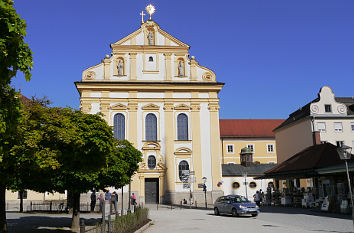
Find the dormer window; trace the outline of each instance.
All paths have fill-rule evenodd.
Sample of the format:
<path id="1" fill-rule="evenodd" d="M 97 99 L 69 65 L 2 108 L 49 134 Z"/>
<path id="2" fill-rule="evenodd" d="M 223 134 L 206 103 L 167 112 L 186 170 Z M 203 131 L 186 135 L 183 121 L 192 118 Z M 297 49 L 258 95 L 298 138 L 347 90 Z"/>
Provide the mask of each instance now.
<path id="1" fill-rule="evenodd" d="M 325 112 L 328 113 L 332 112 L 331 107 L 331 105 L 327 104 L 325 104 Z"/>
<path id="2" fill-rule="evenodd" d="M 151 62 L 153 62 L 153 58 L 154 57 L 150 56 L 148 61 Z"/>

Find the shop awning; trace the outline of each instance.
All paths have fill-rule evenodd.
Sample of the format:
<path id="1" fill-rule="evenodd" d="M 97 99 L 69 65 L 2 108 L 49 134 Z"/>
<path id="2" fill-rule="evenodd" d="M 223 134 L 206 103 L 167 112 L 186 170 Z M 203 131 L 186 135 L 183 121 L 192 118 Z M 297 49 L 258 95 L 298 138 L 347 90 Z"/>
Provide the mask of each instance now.
<path id="1" fill-rule="evenodd" d="M 340 166 L 344 165 L 344 162 L 340 158 L 337 152 L 337 148 L 333 144 L 327 143 L 311 146 L 296 154 L 287 160 L 279 164 L 273 168 L 266 171 L 263 176 L 257 177 L 258 179 L 273 178 L 308 178 L 318 176 L 329 170 L 324 169 L 327 168 L 339 165 Z M 323 168 L 324 170 L 318 170 Z"/>

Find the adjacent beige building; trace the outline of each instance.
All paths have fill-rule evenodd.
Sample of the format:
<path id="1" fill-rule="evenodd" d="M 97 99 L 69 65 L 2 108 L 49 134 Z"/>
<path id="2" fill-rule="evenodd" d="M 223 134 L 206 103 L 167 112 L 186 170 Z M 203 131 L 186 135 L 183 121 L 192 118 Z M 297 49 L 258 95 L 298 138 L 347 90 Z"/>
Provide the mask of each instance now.
<path id="1" fill-rule="evenodd" d="M 338 146 L 344 145 L 354 147 L 354 97 L 336 97 L 330 87 L 324 85 L 319 92 L 317 98 L 289 115 L 289 118 L 282 124 L 274 130 L 277 147 L 277 155 L 278 163 L 281 163 L 302 150 L 308 147 L 319 143 L 328 142 Z"/>

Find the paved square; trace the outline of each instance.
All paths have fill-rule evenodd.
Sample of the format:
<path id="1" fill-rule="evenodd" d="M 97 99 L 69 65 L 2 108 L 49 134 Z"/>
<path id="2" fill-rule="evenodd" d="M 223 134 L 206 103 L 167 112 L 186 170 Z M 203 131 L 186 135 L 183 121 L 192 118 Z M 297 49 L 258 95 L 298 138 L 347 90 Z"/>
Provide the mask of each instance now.
<path id="1" fill-rule="evenodd" d="M 276 207 L 262 207 L 263 210 L 258 217 L 242 217 L 220 216 L 215 216 L 212 210 L 178 209 L 178 208 L 171 210 L 165 207 L 158 210 L 154 207 L 150 207 L 150 216 L 154 224 L 147 229 L 144 233 L 156 233 L 207 232 L 240 232 L 244 233 L 251 232 L 293 233 L 308 232 L 352 232 L 353 226 L 350 216 L 315 212 L 305 209 L 300 209 Z"/>

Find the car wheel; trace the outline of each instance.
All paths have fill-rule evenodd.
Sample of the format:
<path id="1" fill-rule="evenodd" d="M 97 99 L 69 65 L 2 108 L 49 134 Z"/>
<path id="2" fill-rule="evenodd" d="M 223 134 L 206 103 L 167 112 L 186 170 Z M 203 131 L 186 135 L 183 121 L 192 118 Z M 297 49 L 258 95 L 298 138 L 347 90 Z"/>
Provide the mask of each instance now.
<path id="1" fill-rule="evenodd" d="M 218 208 L 214 208 L 214 214 L 218 216 L 219 215 L 220 215 Z"/>
<path id="2" fill-rule="evenodd" d="M 237 211 L 234 207 L 232 210 L 232 216 L 236 217 L 237 215 L 238 217 Z"/>
<path id="3" fill-rule="evenodd" d="M 255 213 L 257 214 L 252 214 L 252 217 L 255 217 L 259 214 Z"/>
<path id="4" fill-rule="evenodd" d="M 214 214 L 216 215 L 220 215 L 219 209 L 215 207 L 214 210 Z"/>

